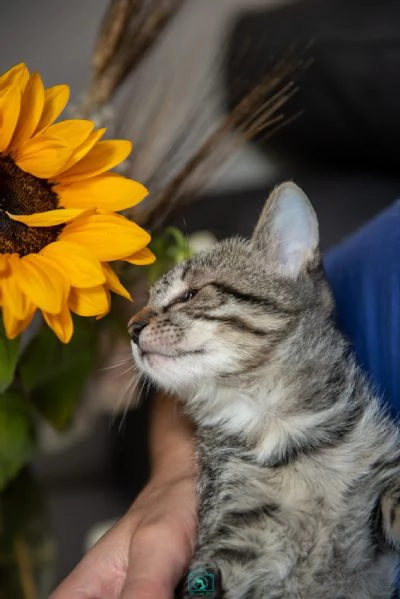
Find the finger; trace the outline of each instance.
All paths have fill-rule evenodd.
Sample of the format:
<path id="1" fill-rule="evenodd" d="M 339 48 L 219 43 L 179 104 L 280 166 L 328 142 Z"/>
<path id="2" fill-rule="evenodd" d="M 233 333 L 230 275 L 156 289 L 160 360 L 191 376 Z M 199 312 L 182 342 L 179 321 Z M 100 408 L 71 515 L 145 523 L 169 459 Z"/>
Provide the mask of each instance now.
<path id="1" fill-rule="evenodd" d="M 100 557 L 97 563 L 90 562 L 90 563 L 81 562 L 57 588 L 50 596 L 50 599 L 118 599 L 124 582 L 124 576 L 114 568 L 107 568 L 107 562 Z M 103 573 L 100 571 L 103 565 Z"/>
<path id="2" fill-rule="evenodd" d="M 134 538 L 131 545 L 128 570 L 126 579 L 120 599 L 171 599 L 174 595 L 175 588 L 185 569 L 187 558 L 187 549 L 182 538 L 170 530 L 164 530 L 159 526 L 143 528 Z"/>
<path id="3" fill-rule="evenodd" d="M 49 599 L 118 599 L 124 583 L 127 569 L 129 545 L 131 530 L 125 517 L 101 539 L 86 555 L 78 565 L 51 595 Z"/>

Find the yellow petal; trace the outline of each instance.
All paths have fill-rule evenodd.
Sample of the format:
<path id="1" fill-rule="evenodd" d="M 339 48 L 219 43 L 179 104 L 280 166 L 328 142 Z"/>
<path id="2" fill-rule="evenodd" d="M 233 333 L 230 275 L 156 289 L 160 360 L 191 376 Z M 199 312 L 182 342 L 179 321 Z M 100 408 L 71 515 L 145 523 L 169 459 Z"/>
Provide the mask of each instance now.
<path id="1" fill-rule="evenodd" d="M 73 120 L 67 120 L 61 121 L 47 128 L 44 134 L 47 136 L 51 136 L 60 140 L 64 145 L 74 149 L 78 148 L 88 137 L 92 131 L 94 126 L 93 122 L 89 120 L 83 120 L 75 119 Z"/>
<path id="2" fill-rule="evenodd" d="M 19 287 L 34 304 L 44 311 L 53 314 L 58 314 L 67 300 L 70 286 L 67 278 L 63 272 L 54 261 L 44 256 L 31 254 L 20 259 L 14 266 L 14 273 Z"/>
<path id="3" fill-rule="evenodd" d="M 75 242 L 82 245 L 92 252 L 103 262 L 122 259 L 135 253 L 147 245 L 150 240 L 150 235 L 136 224 L 121 216 L 117 215 L 94 214 L 92 215 L 85 215 L 67 224 L 59 236 L 59 240 Z"/>
<path id="4" fill-rule="evenodd" d="M 127 289 L 122 285 L 118 277 L 111 267 L 107 263 L 103 263 L 103 270 L 105 274 L 106 278 L 106 283 L 109 289 L 127 299 L 132 301 L 131 295 Z"/>
<path id="5" fill-rule="evenodd" d="M 16 215 L 6 212 L 7 216 L 12 220 L 23 223 L 31 227 L 48 227 L 69 222 L 82 215 L 83 213 L 88 211 L 84 209 L 78 209 L 74 208 L 66 209 L 61 208 L 53 210 L 25 215 Z M 94 212 L 94 208 L 93 210 L 89 212 Z"/>
<path id="6" fill-rule="evenodd" d="M 7 277 L 2 278 L 1 289 L 2 287 L 2 304 L 7 307 L 16 320 L 24 320 L 34 311 L 34 307 L 32 303 L 21 290 L 17 284 L 14 274 L 14 266 L 20 259 L 14 255 L 9 258 L 9 273 Z"/>
<path id="7" fill-rule="evenodd" d="M 68 304 L 71 310 L 81 316 L 93 316 L 102 315 L 108 312 L 110 308 L 110 303 L 109 296 L 104 287 L 100 285 L 87 289 L 80 289 L 72 288 L 69 297 Z"/>
<path id="8" fill-rule="evenodd" d="M 73 334 L 73 321 L 69 310 L 67 306 L 64 306 L 62 310 L 59 314 L 51 314 L 44 312 L 42 312 L 44 319 L 48 325 L 54 332 L 57 336 L 63 343 L 67 343 L 70 341 Z"/>
<path id="9" fill-rule="evenodd" d="M 34 73 L 31 77 L 26 86 L 21 101 L 21 106 L 18 123 L 15 130 L 11 144 L 12 148 L 18 145 L 23 141 L 30 138 L 33 134 L 39 122 L 44 106 L 44 88 L 42 80 L 38 73 Z"/>
<path id="10" fill-rule="evenodd" d="M 47 245 L 39 254 L 49 257 L 61 267 L 70 280 L 71 286 L 81 288 L 87 288 L 103 284 L 106 280 L 105 272 L 103 272 L 100 262 L 84 247 L 74 243 L 63 241 L 57 241 Z"/>
<path id="11" fill-rule="evenodd" d="M 31 310 L 24 320 L 20 320 L 14 317 L 14 316 L 7 306 L 2 306 L 3 320 L 6 336 L 10 339 L 14 339 L 24 331 L 30 324 L 36 311 L 36 307 L 31 304 Z"/>
<path id="12" fill-rule="evenodd" d="M 104 287 L 105 291 L 108 300 L 108 304 L 110 307 L 111 303 L 111 295 L 109 289 L 106 287 Z M 96 320 L 98 320 L 102 318 L 107 315 L 110 309 L 108 306 L 108 309 L 102 313 L 96 315 Z"/>
<path id="13" fill-rule="evenodd" d="M 23 91 L 29 79 L 29 71 L 24 63 L 20 63 L 10 69 L 0 77 L 0 93 L 11 85 L 17 87 L 21 91 Z"/>
<path id="14" fill-rule="evenodd" d="M 100 208 L 117 211 L 126 209 L 137 204 L 147 196 L 148 190 L 140 183 L 124 177 L 115 173 L 109 173 L 84 180 L 68 185 L 57 185 L 54 189 L 60 199 L 61 204 L 67 208 L 96 206 Z"/>
<path id="15" fill-rule="evenodd" d="M 98 130 L 93 131 L 83 143 L 77 148 L 74 151 L 63 168 L 63 172 L 58 174 L 57 181 L 62 181 L 64 171 L 68 172 L 71 167 L 80 160 L 92 149 L 105 133 L 106 129 L 103 128 Z"/>
<path id="16" fill-rule="evenodd" d="M 0 96 L 0 152 L 6 151 L 11 141 L 15 128 L 17 124 L 20 111 L 21 97 L 21 92 L 19 88 L 15 86 L 11 86 L 4 94 Z"/>
<path id="17" fill-rule="evenodd" d="M 131 142 L 126 140 L 99 141 L 82 159 L 68 170 L 62 173 L 60 180 L 64 183 L 73 182 L 82 179 L 95 176 L 103 173 L 113 168 L 125 160 L 130 153 L 132 148 Z"/>
<path id="18" fill-rule="evenodd" d="M 64 109 L 69 99 L 69 87 L 66 85 L 58 85 L 47 89 L 45 91 L 43 112 L 35 132 L 37 134 L 45 129 L 58 118 Z"/>
<path id="19" fill-rule="evenodd" d="M 133 255 L 124 259 L 126 261 L 132 264 L 137 265 L 145 265 L 152 264 L 156 259 L 156 257 L 150 249 L 146 247 L 140 250 Z"/>
<path id="20" fill-rule="evenodd" d="M 26 297 L 19 288 L 14 277 L 10 276 L 2 280 L 2 305 L 7 307 L 12 315 L 17 319 L 24 319 L 29 311 L 29 308 L 32 304 Z"/>
<path id="21" fill-rule="evenodd" d="M 11 255 L 12 254 L 0 254 L 0 277 L 4 275 L 8 269 L 8 262 Z"/>
<path id="22" fill-rule="evenodd" d="M 41 139 L 34 138 L 25 143 L 17 150 L 17 154 L 13 156 L 16 163 L 21 169 L 39 178 L 50 179 L 58 172 L 60 171 L 71 155 L 72 150 L 66 147 L 59 142 L 55 141 L 50 141 L 46 142 Z"/>

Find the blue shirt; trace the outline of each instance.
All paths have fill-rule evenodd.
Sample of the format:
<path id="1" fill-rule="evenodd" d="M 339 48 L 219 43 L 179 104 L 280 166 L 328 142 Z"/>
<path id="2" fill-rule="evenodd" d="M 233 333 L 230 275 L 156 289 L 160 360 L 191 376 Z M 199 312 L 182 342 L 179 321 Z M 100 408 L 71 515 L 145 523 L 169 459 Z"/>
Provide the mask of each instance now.
<path id="1" fill-rule="evenodd" d="M 359 362 L 369 374 L 376 389 L 387 403 L 393 415 L 397 416 L 400 412 L 400 201 L 397 201 L 364 227 L 329 252 L 324 261 L 326 273 L 334 294 L 337 306 L 337 318 L 339 326 L 352 343 Z"/>
<path id="2" fill-rule="evenodd" d="M 397 201 L 365 226 L 328 253 L 324 261 L 325 270 L 336 300 L 338 325 L 353 344 L 353 348 L 360 364 L 368 373 L 375 388 L 389 408 L 394 418 L 400 415 L 400 214 L 400 201 Z M 400 577 L 398 577 L 398 597 L 400 599 Z"/>

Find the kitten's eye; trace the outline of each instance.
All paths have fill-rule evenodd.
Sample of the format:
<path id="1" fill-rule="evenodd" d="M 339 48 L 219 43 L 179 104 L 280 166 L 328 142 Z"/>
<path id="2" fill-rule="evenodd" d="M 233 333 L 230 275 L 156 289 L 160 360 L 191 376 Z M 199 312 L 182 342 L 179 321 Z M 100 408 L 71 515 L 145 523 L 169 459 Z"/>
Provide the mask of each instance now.
<path id="1" fill-rule="evenodd" d="M 189 301 L 196 295 L 197 291 L 191 290 L 190 290 L 180 295 L 182 296 L 177 297 L 175 301 L 177 303 L 184 303 Z"/>

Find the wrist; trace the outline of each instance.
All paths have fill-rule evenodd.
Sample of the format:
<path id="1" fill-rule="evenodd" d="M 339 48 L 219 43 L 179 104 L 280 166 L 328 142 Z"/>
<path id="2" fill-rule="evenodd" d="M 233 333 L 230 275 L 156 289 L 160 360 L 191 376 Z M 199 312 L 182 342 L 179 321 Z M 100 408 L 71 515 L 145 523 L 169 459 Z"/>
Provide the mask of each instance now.
<path id="1" fill-rule="evenodd" d="M 193 441 L 185 443 L 182 440 L 178 441 L 175 439 L 170 442 L 166 441 L 165 444 L 152 452 L 151 465 L 151 478 L 159 480 L 169 480 L 181 478 L 192 477 L 196 475 L 197 471 L 197 465 L 194 453 L 194 445 Z"/>
<path id="2" fill-rule="evenodd" d="M 151 476 L 166 479 L 194 476 L 197 470 L 195 456 L 194 430 L 191 421 L 179 410 L 175 398 L 160 393 L 154 400 L 153 413 L 150 431 L 150 452 Z"/>

